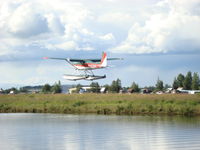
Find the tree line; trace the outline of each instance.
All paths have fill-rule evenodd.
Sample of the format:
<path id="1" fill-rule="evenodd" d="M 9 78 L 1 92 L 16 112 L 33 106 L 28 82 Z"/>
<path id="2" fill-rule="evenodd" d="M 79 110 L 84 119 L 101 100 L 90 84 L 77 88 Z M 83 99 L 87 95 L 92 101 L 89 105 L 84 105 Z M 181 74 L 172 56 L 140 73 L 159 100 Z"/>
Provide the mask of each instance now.
<path id="1" fill-rule="evenodd" d="M 191 71 L 188 71 L 186 75 L 179 73 L 177 77 L 175 77 L 173 82 L 172 85 L 164 84 L 164 82 L 158 78 L 156 83 L 155 86 L 142 87 L 149 90 L 153 92 L 159 91 L 163 91 L 170 87 L 174 89 L 181 87 L 185 90 L 200 90 L 200 81 L 199 76 L 197 72 L 192 73 Z M 131 82 L 133 83 L 128 87 L 122 87 L 122 84 L 120 79 L 115 79 L 117 80 L 113 80 L 111 84 L 107 84 L 102 87 L 106 88 L 103 90 L 106 91 L 110 93 L 118 93 L 121 91 L 135 92 L 139 92 L 141 91 L 141 87 L 135 82 Z M 58 83 L 56 81 L 54 85 L 45 84 L 44 86 L 38 86 L 36 87 L 40 88 L 42 93 L 60 93 L 62 92 L 61 83 L 59 80 Z M 0 90 L 4 92 L 1 93 L 7 94 L 11 92 L 9 91 L 14 91 L 14 93 L 28 93 L 27 87 L 22 87 L 18 89 L 16 88 L 12 88 L 4 90 Z M 90 87 L 92 87 L 86 91 L 90 92 L 95 93 L 100 93 L 101 87 L 98 82 L 91 82 Z M 82 89 L 83 85 L 77 83 L 75 92 L 78 93 Z M 30 88 L 32 87 L 27 86 Z"/>
<path id="2" fill-rule="evenodd" d="M 177 89 L 179 87 L 183 87 L 184 90 L 199 90 L 200 88 L 200 81 L 198 73 L 194 72 L 192 75 L 192 72 L 189 71 L 184 77 L 184 75 L 180 73 L 177 77 L 174 78 L 173 85 L 172 85 L 174 89 Z"/>
<path id="3" fill-rule="evenodd" d="M 45 84 L 42 88 L 42 93 L 48 94 L 49 93 L 53 93 L 53 94 L 57 93 L 61 93 L 62 92 L 61 83 L 59 80 L 58 83 L 56 81 L 55 84 L 52 86 L 48 84 Z"/>
<path id="4" fill-rule="evenodd" d="M 147 89 L 153 92 L 159 91 L 163 91 L 169 88 L 177 89 L 177 88 L 181 87 L 185 90 L 200 90 L 200 81 L 198 73 L 194 72 L 193 75 L 191 71 L 188 71 L 186 75 L 179 73 L 177 77 L 175 77 L 173 82 L 172 85 L 164 84 L 164 82 L 158 78 L 156 83 L 155 86 L 147 86 L 143 88 L 146 89 Z M 106 91 L 107 91 L 110 93 L 119 93 L 121 89 L 122 90 L 131 92 L 136 92 L 136 93 L 141 91 L 141 89 L 137 83 L 133 81 L 130 87 L 122 87 L 121 80 L 119 79 L 116 80 L 113 80 L 111 84 L 109 86 L 108 84 L 104 85 Z M 99 93 L 100 91 L 100 84 L 99 86 L 98 82 L 92 82 L 90 85 L 91 89 L 88 90 L 88 92 Z M 75 92 L 77 92 L 81 89 L 82 85 L 80 84 L 79 83 L 76 87 L 77 91 Z"/>
<path id="5" fill-rule="evenodd" d="M 163 81 L 158 78 L 157 82 L 155 86 L 156 87 L 152 87 L 153 90 L 161 90 L 161 91 L 166 89 L 170 87 L 172 87 L 174 89 L 178 89 L 180 87 L 184 89 L 182 90 L 200 90 L 200 81 L 199 76 L 197 72 L 192 73 L 191 71 L 188 71 L 186 75 L 184 75 L 180 73 L 179 73 L 177 77 L 175 77 L 173 82 L 171 86 L 167 84 L 164 85 Z"/>
<path id="6" fill-rule="evenodd" d="M 121 80 L 119 79 L 115 80 L 113 80 L 111 84 L 112 85 L 105 84 L 107 85 L 102 86 L 106 89 L 104 90 L 107 91 L 111 93 L 120 93 L 118 92 L 122 89 Z M 95 93 L 100 93 L 101 87 L 98 82 L 91 82 L 92 83 L 88 86 L 92 87 L 86 91 L 88 92 Z M 78 93 L 79 93 L 83 86 L 84 85 L 78 84 L 74 87 L 77 89 L 73 92 Z"/>

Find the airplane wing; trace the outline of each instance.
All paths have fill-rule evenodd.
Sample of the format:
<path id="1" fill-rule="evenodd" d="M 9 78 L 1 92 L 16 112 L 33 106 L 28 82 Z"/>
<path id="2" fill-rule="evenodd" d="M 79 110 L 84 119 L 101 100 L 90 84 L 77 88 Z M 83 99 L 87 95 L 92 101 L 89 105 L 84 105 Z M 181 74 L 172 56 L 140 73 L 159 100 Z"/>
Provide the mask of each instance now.
<path id="1" fill-rule="evenodd" d="M 52 59 L 61 60 L 65 60 L 75 62 L 81 62 L 86 60 L 86 59 L 74 59 L 66 58 L 62 58 L 48 57 L 43 57 L 43 59 Z M 87 59 L 87 61 L 88 60 L 90 59 Z"/>
<path id="2" fill-rule="evenodd" d="M 101 62 L 101 59 L 70 59 L 71 62 L 71 60 L 74 61 L 78 60 L 87 62 L 88 61 L 97 62 Z M 123 60 L 123 58 L 107 58 L 107 60 Z"/>
<path id="3" fill-rule="evenodd" d="M 43 59 L 52 59 L 59 60 L 63 60 L 67 61 L 70 65 L 76 68 L 73 64 L 73 62 L 77 62 L 83 64 L 84 63 L 83 60 L 79 59 L 75 59 L 63 58 L 47 57 L 43 57 Z"/>
<path id="4" fill-rule="evenodd" d="M 60 58 L 48 57 L 43 57 L 43 59 L 52 59 L 63 60 L 67 60 L 67 58 Z"/>
<path id="5" fill-rule="evenodd" d="M 73 62 L 78 62 L 82 63 L 86 60 L 82 59 L 73 59 L 65 58 L 61 58 L 47 57 L 43 57 L 43 59 L 50 59 L 63 60 Z"/>
<path id="6" fill-rule="evenodd" d="M 101 59 L 76 59 L 62 58 L 47 57 L 42 58 L 45 59 L 53 59 L 60 60 L 64 60 L 68 62 L 78 62 L 82 64 L 83 64 L 89 61 L 94 62 L 101 62 Z M 121 60 L 124 58 L 109 58 L 106 60 Z"/>

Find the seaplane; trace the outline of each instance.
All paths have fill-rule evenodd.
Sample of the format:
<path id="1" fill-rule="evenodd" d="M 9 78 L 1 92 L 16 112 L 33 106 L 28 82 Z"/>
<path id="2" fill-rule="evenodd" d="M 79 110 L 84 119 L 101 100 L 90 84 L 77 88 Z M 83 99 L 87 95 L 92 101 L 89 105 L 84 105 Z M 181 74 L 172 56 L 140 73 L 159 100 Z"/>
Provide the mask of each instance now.
<path id="1" fill-rule="evenodd" d="M 106 75 L 101 76 L 99 75 L 94 75 L 93 71 L 91 70 L 107 68 L 108 67 L 107 62 L 107 61 L 112 60 L 120 60 L 123 58 L 107 58 L 107 53 L 103 51 L 102 58 L 98 59 L 80 59 L 66 58 L 62 58 L 46 57 L 42 58 L 45 59 L 50 59 L 63 60 L 67 61 L 70 65 L 74 67 L 75 70 L 82 71 L 85 73 L 83 74 L 76 75 L 64 74 L 63 77 L 64 79 L 73 81 L 80 80 L 88 80 L 92 81 L 95 80 L 102 79 L 106 78 Z"/>

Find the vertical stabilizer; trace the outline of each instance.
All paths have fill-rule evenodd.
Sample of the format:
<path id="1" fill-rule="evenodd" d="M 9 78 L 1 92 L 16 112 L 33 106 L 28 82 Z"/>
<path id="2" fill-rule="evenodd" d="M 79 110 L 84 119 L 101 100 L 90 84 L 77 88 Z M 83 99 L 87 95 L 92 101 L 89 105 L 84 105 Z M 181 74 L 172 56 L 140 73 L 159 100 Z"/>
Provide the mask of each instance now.
<path id="1" fill-rule="evenodd" d="M 107 54 L 104 52 L 103 51 L 101 62 L 101 67 L 107 67 Z"/>

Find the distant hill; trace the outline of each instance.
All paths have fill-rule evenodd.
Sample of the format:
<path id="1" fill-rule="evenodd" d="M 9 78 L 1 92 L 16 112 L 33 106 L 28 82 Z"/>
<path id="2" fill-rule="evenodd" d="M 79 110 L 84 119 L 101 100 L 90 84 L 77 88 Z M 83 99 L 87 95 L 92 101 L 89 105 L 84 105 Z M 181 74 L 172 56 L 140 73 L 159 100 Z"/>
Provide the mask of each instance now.
<path id="1" fill-rule="evenodd" d="M 44 85 L 38 85 L 36 86 L 23 86 L 22 88 L 27 90 L 28 91 L 32 91 L 30 92 L 37 91 L 41 91 L 43 86 Z M 67 93 L 69 88 L 73 87 L 75 85 L 61 85 L 62 91 L 62 93 Z"/>
<path id="2" fill-rule="evenodd" d="M 20 86 L 18 85 L 17 89 L 24 89 L 22 90 L 27 91 L 31 93 L 37 93 L 41 91 L 43 86 L 45 85 L 36 85 L 34 86 L 30 85 L 24 86 Z M 67 84 L 65 85 L 61 85 L 62 91 L 62 93 L 68 93 L 69 88 L 76 87 L 76 84 L 69 85 Z M 88 87 L 90 85 L 81 85 L 84 87 Z M 9 86 L 11 87 L 15 87 L 14 84 L 13 86 Z M 1 90 L 1 86 L 0 88 Z"/>

